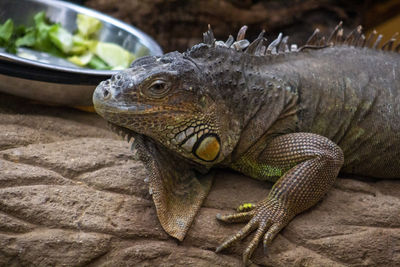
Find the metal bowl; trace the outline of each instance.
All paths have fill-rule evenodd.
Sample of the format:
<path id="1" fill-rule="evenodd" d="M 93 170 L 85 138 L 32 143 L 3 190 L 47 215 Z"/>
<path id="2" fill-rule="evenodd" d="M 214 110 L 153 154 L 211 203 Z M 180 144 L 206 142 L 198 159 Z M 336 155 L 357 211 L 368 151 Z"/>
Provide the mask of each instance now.
<path id="1" fill-rule="evenodd" d="M 96 70 L 78 67 L 65 60 L 53 57 L 45 53 L 30 51 L 36 55 L 41 61 L 23 58 L 16 55 L 7 53 L 0 47 L 0 91 L 48 103 L 55 104 L 79 106 L 92 106 L 92 95 L 95 88 L 100 81 L 107 79 L 118 71 Z M 0 24 L 11 17 L 16 25 L 25 25 L 30 26 L 34 24 L 33 16 L 41 11 L 45 11 L 47 16 L 51 21 L 60 23 L 65 28 L 71 32 L 76 30 L 76 17 L 79 13 L 88 15 L 99 19 L 103 26 L 99 35 L 99 41 L 115 43 L 130 51 L 139 55 L 161 55 L 162 51 L 158 44 L 150 37 L 136 28 L 111 17 L 87 8 L 70 3 L 54 0 L 0 0 Z"/>

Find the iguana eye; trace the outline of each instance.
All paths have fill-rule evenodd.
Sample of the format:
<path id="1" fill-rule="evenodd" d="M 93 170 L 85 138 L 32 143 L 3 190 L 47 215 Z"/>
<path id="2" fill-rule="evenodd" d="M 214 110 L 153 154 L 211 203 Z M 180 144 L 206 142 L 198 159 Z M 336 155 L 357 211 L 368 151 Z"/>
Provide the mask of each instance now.
<path id="1" fill-rule="evenodd" d="M 144 93 L 153 98 L 161 98 L 165 96 L 168 92 L 170 88 L 169 84 L 164 80 L 159 79 L 154 81 L 145 89 Z"/>

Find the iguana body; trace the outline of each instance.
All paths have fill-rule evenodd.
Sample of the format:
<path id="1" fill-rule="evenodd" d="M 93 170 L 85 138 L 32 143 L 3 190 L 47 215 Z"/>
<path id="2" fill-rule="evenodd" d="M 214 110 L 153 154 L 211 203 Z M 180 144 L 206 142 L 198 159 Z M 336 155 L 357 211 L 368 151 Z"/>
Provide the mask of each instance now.
<path id="1" fill-rule="evenodd" d="M 263 161 L 257 153 L 266 147 L 268 140 L 284 133 L 299 132 L 313 133 L 327 137 L 343 150 L 345 160 L 342 172 L 366 176 L 385 178 L 400 178 L 400 54 L 342 46 L 289 54 L 270 64 L 259 64 L 252 62 L 253 68 L 243 67 L 253 73 L 246 83 L 248 88 L 253 88 L 255 95 L 250 89 L 248 95 L 249 101 L 237 109 L 247 112 L 251 111 L 250 118 L 242 131 L 239 141 L 231 159 L 234 163 L 239 158 L 247 159 L 249 153 L 256 153 L 256 159 Z M 270 81 L 273 85 L 273 89 L 261 96 L 256 91 Z M 252 78 L 261 72 L 262 79 Z M 258 175 L 248 173 L 252 178 Z M 260 173 L 259 178 L 263 179 L 264 175 Z"/>
<path id="2" fill-rule="evenodd" d="M 327 47 L 323 40 L 312 37 L 307 46 L 293 52 L 288 51 L 285 38 L 279 38 L 268 45 L 261 35 L 243 51 L 248 44 L 241 30 L 235 43 L 231 37 L 226 43 L 216 42 L 210 29 L 204 36 L 204 44 L 195 46 L 185 53 L 170 53 L 160 57 L 145 57 L 134 62 L 131 67 L 99 85 L 93 97 L 96 111 L 113 124 L 115 129 L 124 135 L 135 137 L 140 159 L 145 163 L 150 175 L 150 188 L 161 224 L 170 235 L 182 240 L 211 185 L 211 176 L 207 174 L 210 168 L 215 166 L 230 167 L 254 178 L 276 182 L 268 196 L 249 211 L 231 215 L 219 215 L 218 219 L 228 222 L 250 221 L 241 231 L 224 242 L 217 251 L 256 230 L 256 234 L 243 255 L 244 262 L 248 259 L 259 242 L 263 237 L 265 246 L 297 214 L 309 208 L 321 199 L 333 183 L 339 171 L 364 176 L 383 178 L 400 178 L 400 54 L 362 47 L 370 44 L 358 30 L 343 42 L 339 25 L 328 42 L 332 45 Z M 392 51 L 393 40 L 383 47 Z"/>

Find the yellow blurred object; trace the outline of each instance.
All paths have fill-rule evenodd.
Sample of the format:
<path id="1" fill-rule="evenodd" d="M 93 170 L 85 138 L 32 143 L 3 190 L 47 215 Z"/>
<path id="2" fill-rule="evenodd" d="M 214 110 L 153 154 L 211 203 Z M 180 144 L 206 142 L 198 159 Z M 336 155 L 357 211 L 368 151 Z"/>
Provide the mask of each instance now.
<path id="1" fill-rule="evenodd" d="M 366 37 L 368 38 L 368 36 L 374 29 L 376 30 L 378 34 L 382 34 L 383 36 L 381 43 L 382 44 L 383 44 L 389 40 L 395 33 L 400 31 L 400 15 L 399 15 L 395 17 L 394 17 L 375 27 L 368 30 Z"/>
<path id="2" fill-rule="evenodd" d="M 95 111 L 94 106 L 74 106 L 74 108 L 87 112 L 95 113 Z"/>

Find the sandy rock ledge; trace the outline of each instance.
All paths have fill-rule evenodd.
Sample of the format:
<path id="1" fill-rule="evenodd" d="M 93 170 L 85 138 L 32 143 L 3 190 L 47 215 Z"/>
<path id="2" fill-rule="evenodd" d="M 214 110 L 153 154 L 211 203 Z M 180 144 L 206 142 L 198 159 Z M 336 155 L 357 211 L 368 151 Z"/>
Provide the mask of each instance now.
<path id="1" fill-rule="evenodd" d="M 241 225 L 222 225 L 215 220 L 215 213 L 228 213 L 243 202 L 256 201 L 266 196 L 271 186 L 230 171 L 219 170 L 211 192 L 184 241 L 180 243 L 167 235 L 160 226 L 145 181 L 146 174 L 142 164 L 133 159 L 128 145 L 106 129 L 105 124 L 98 116 L 70 109 L 35 105 L 27 101 L 1 94 L 0 99 L 0 266 L 241 266 L 241 254 L 249 238 L 220 254 L 213 253 L 215 247 L 229 235 L 240 229 Z M 277 237 L 264 256 L 261 246 L 255 251 L 254 263 L 262 266 L 400 266 L 400 180 L 370 180 L 338 179 L 334 187 L 320 204 L 311 210 L 295 218 Z"/>

